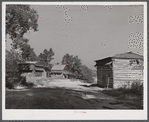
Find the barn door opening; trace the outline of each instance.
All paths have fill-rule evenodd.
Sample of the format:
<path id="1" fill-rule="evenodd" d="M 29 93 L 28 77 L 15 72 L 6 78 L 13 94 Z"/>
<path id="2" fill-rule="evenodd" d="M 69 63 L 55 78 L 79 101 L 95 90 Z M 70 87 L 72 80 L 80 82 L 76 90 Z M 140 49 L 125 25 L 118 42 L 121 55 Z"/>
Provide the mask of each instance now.
<path id="1" fill-rule="evenodd" d="M 109 75 L 103 75 L 102 78 L 102 86 L 105 88 L 113 88 L 113 78 L 108 76 Z"/>
<path id="2" fill-rule="evenodd" d="M 107 78 L 104 74 L 102 77 L 102 86 L 105 87 L 107 86 Z"/>

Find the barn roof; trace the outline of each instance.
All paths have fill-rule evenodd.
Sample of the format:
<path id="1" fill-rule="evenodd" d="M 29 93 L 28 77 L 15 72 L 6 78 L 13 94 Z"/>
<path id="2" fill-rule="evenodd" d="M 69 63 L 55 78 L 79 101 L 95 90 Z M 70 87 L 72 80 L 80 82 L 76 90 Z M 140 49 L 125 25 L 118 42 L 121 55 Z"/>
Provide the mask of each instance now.
<path id="1" fill-rule="evenodd" d="M 65 67 L 65 65 L 54 65 L 51 70 L 51 71 L 55 71 L 55 70 L 59 71 L 63 71 Z"/>
<path id="2" fill-rule="evenodd" d="M 138 54 L 136 54 L 132 52 L 124 52 L 126 53 L 117 54 L 112 57 L 112 58 L 116 58 L 129 59 L 143 59 L 143 56 L 142 56 Z"/>
<path id="3" fill-rule="evenodd" d="M 99 60 L 95 60 L 95 62 L 101 61 L 109 59 L 143 59 L 143 56 L 138 54 L 136 54 L 132 52 L 124 52 L 126 53 L 117 54 L 113 56 L 105 58 Z"/>
<path id="4" fill-rule="evenodd" d="M 44 70 L 44 66 L 38 63 L 38 61 L 24 61 L 26 62 L 19 63 L 19 71 L 28 72 L 32 72 L 33 70 L 31 67 L 31 65 L 34 65 L 35 66 L 34 70 L 35 68 L 35 71 L 43 71 Z"/>
<path id="5" fill-rule="evenodd" d="M 143 61 L 143 56 L 136 54 L 132 52 L 124 52 L 126 53 L 117 54 L 113 56 L 105 58 L 99 60 L 95 60 L 96 64 L 95 66 L 100 65 L 102 65 L 108 63 L 112 61 L 112 59 L 142 59 Z"/>
<path id="6" fill-rule="evenodd" d="M 35 64 L 34 65 L 43 67 L 45 64 L 45 62 L 41 61 L 25 61 L 21 63 L 18 64 L 20 65 L 24 64 L 22 65 L 26 64 L 25 65 L 31 64 Z"/>
<path id="7" fill-rule="evenodd" d="M 47 64 L 47 63 L 43 61 L 39 61 L 34 64 L 37 66 L 46 66 Z"/>

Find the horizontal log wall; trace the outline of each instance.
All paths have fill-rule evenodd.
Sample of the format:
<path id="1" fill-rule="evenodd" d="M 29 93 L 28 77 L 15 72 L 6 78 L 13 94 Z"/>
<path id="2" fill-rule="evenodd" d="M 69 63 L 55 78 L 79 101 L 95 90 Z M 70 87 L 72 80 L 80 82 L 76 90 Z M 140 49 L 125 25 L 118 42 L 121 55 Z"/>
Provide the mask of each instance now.
<path id="1" fill-rule="evenodd" d="M 138 65 L 136 61 L 135 63 L 135 59 L 133 63 L 129 63 L 132 62 L 132 59 L 114 59 L 113 62 L 113 74 L 114 88 L 124 87 L 125 86 L 130 87 L 132 83 L 132 82 L 141 81 L 139 82 L 143 81 L 143 70 L 141 70 L 138 68 L 139 69 L 135 68 L 135 69 L 133 68 L 139 65 L 139 63 Z"/>

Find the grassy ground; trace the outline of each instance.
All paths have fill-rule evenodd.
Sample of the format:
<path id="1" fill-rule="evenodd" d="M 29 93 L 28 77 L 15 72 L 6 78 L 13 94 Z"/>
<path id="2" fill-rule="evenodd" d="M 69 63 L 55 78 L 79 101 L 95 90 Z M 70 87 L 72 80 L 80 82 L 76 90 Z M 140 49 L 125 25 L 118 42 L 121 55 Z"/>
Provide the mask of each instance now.
<path id="1" fill-rule="evenodd" d="M 143 103 L 142 96 L 131 93 L 123 93 L 122 91 L 118 90 L 105 90 L 101 92 L 103 93 L 110 96 L 114 97 L 118 100 L 120 101 L 116 103 L 119 104 L 119 103 L 123 104 L 124 104 L 124 105 L 129 107 L 130 108 L 134 108 L 134 107 L 138 109 L 143 109 Z"/>

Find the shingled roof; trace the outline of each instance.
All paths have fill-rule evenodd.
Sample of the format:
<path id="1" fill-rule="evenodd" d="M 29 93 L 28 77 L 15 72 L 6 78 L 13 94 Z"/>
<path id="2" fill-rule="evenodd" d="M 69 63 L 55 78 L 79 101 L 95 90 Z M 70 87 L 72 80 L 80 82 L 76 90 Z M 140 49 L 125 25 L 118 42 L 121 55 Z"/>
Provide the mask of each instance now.
<path id="1" fill-rule="evenodd" d="M 104 60 L 109 60 L 110 58 L 110 60 L 114 58 L 117 59 L 143 59 L 143 56 L 138 54 L 136 54 L 132 52 L 124 52 L 126 53 L 117 54 L 113 56 L 105 58 L 99 60 L 95 60 L 95 62 L 101 61 Z"/>
<path id="2" fill-rule="evenodd" d="M 126 53 L 117 54 L 113 56 L 112 57 L 112 58 L 116 58 L 129 59 L 143 59 L 143 56 L 142 56 L 138 54 L 136 54 L 132 52 L 124 52 Z"/>
<path id="3" fill-rule="evenodd" d="M 65 67 L 65 65 L 54 65 L 51 70 L 51 71 L 56 70 L 63 71 Z"/>
<path id="4" fill-rule="evenodd" d="M 108 63 L 112 61 L 112 59 L 139 59 L 143 60 L 143 56 L 136 54 L 132 52 L 124 52 L 126 53 L 117 54 L 113 56 L 105 58 L 99 60 L 95 60 L 96 64 L 96 65 L 93 66 L 102 65 Z"/>

